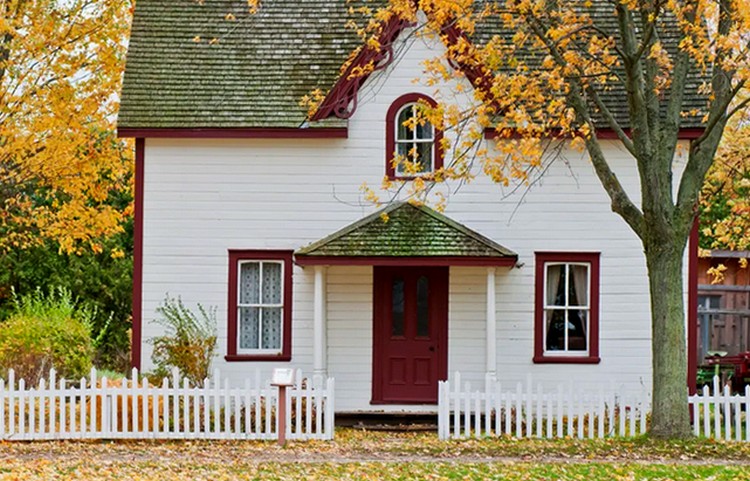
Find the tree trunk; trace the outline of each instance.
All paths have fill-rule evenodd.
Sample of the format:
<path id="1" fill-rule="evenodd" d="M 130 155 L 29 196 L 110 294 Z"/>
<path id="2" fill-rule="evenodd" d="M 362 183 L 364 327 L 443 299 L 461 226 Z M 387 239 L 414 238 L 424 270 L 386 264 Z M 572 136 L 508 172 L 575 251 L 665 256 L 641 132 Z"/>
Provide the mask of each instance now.
<path id="1" fill-rule="evenodd" d="M 686 245 L 657 239 L 646 243 L 646 257 L 648 269 L 652 318 L 653 409 L 652 414 L 651 435 L 660 438 L 685 438 L 691 436 L 686 384 L 687 374 L 685 315 L 683 291 L 683 256 Z"/>

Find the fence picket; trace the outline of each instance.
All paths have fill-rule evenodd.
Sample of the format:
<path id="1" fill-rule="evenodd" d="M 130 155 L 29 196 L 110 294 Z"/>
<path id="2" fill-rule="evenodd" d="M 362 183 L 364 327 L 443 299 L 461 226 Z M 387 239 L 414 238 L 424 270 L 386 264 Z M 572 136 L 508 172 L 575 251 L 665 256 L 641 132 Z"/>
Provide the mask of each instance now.
<path id="1" fill-rule="evenodd" d="M 456 372 L 452 381 L 443 381 L 439 384 L 438 431 L 441 439 L 472 436 L 512 434 L 516 437 L 551 437 L 602 438 L 606 436 L 637 436 L 646 432 L 650 397 L 648 391 L 630 392 L 618 392 L 613 385 L 607 394 L 601 386 L 597 394 L 575 389 L 570 383 L 566 391 L 559 383 L 556 391 L 545 392 L 539 383 L 534 390 L 532 382 L 517 383 L 515 391 L 503 391 L 496 380 L 485 379 L 484 392 L 473 390 L 468 382 L 462 386 L 455 381 L 460 380 L 460 373 Z M 705 385 L 700 394 L 688 396 L 688 401 L 693 417 L 693 431 L 695 435 L 711 436 L 717 439 L 750 441 L 750 416 L 745 415 L 743 425 L 743 410 L 750 410 L 750 385 L 743 394 L 732 394 L 727 386 L 720 390 L 717 377 L 713 382 L 714 390 Z"/>
<path id="2" fill-rule="evenodd" d="M 58 381 L 53 371 L 36 386 L 27 388 L 25 380 L 20 379 L 16 388 L 15 374 L 10 370 L 8 380 L 0 379 L 0 439 L 34 440 L 38 439 L 147 438 L 275 439 L 278 434 L 276 415 L 277 391 L 267 384 L 262 388 L 259 382 L 254 385 L 247 378 L 242 389 L 231 387 L 227 378 L 222 386 L 217 371 L 213 383 L 207 378 L 201 387 L 191 387 L 188 379 L 175 374 L 152 387 L 144 377 L 141 382 L 138 370 L 132 370 L 130 378 L 113 383 L 104 376 L 98 381 L 96 371 L 92 370 L 89 377 L 80 379 L 77 385 L 68 386 L 64 378 Z M 313 385 L 298 372 L 298 379 L 287 400 L 287 433 L 290 439 L 332 439 L 334 422 L 334 380 L 330 378 Z M 479 392 L 474 395 L 475 406 L 480 406 L 484 399 Z M 475 407 L 475 423 L 480 423 L 482 414 L 479 407 Z"/>

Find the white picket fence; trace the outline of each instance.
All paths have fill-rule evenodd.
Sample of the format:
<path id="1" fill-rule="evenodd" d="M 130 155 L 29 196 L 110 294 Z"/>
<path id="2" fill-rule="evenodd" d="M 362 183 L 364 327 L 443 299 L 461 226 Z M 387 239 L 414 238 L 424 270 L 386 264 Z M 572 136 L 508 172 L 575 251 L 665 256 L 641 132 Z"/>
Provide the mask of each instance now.
<path id="1" fill-rule="evenodd" d="M 131 378 L 114 381 L 99 377 L 93 368 L 89 377 L 73 382 L 57 378 L 54 370 L 35 387 L 27 387 L 23 378 L 16 383 L 14 372 L 10 371 L 7 381 L 0 379 L 0 440 L 95 439 L 278 439 L 278 388 L 273 387 L 256 372 L 254 379 L 245 379 L 243 387 L 231 386 L 228 379 L 222 379 L 218 371 L 200 387 L 190 386 L 187 379 L 181 379 L 176 371 L 160 385 L 152 385 L 134 369 Z M 298 371 L 295 385 L 287 389 L 286 408 L 286 438 L 295 440 L 332 439 L 334 430 L 334 380 L 330 378 L 313 383 Z"/>
<path id="2" fill-rule="evenodd" d="M 572 384 L 558 385 L 556 390 L 545 392 L 540 384 L 534 385 L 530 376 L 525 383 L 507 386 L 492 379 L 485 379 L 485 391 L 473 390 L 467 382 L 462 387 L 460 373 L 456 373 L 452 380 L 439 382 L 438 430 L 440 439 L 508 435 L 518 437 L 552 437 L 602 438 L 608 436 L 633 436 L 646 432 L 646 416 L 650 402 L 648 394 L 644 391 L 638 395 L 620 396 L 614 388 L 598 390 L 594 392 L 577 389 Z"/>
<path id="3" fill-rule="evenodd" d="M 440 439 L 508 435 L 519 438 L 526 437 L 551 438 L 556 437 L 593 438 L 637 436 L 646 432 L 648 414 L 650 410 L 650 394 L 644 391 L 637 394 L 621 395 L 613 386 L 596 390 L 576 389 L 573 384 L 559 384 L 555 390 L 545 392 L 540 384 L 535 385 L 529 377 L 526 382 L 507 387 L 492 379 L 485 379 L 485 391 L 472 390 L 468 382 L 461 386 L 461 373 L 456 373 L 453 380 L 439 383 L 438 431 Z M 706 386 L 699 394 L 688 396 L 695 435 L 727 440 L 750 441 L 750 387 L 746 387 L 744 395 L 732 394 L 726 385 L 722 390 L 718 376 L 713 380 L 713 390 Z"/>
<path id="4" fill-rule="evenodd" d="M 745 386 L 744 395 L 730 393 L 729 386 L 721 387 L 719 377 L 714 376 L 712 388 L 705 386 L 697 394 L 689 396 L 689 402 L 691 406 L 694 434 L 698 436 L 712 437 L 718 439 L 750 442 L 750 386 Z"/>

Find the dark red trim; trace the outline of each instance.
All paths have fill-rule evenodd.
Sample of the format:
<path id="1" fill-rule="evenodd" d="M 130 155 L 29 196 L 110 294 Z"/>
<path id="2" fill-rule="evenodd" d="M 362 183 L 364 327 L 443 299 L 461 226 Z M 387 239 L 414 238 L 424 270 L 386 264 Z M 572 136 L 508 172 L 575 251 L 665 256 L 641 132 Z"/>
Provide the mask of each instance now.
<path id="1" fill-rule="evenodd" d="M 449 57 L 449 62 L 451 66 L 465 75 L 475 90 L 479 91 L 484 99 L 495 99 L 492 91 L 494 75 L 479 59 L 461 59 L 457 60 Z M 457 26 L 457 22 L 451 19 L 447 21 L 447 25 L 442 30 L 448 49 L 458 44 L 471 43 L 469 37 Z M 497 110 L 497 103 L 493 100 L 492 107 Z M 463 52 L 463 48 L 459 48 L 459 52 Z"/>
<path id="2" fill-rule="evenodd" d="M 442 256 L 398 257 L 337 256 L 303 256 L 299 255 L 295 257 L 296 264 L 303 266 L 326 265 L 341 265 L 388 266 L 498 266 L 511 267 L 516 266 L 517 257 L 476 257 Z"/>
<path id="3" fill-rule="evenodd" d="M 310 138 L 348 138 L 348 128 L 341 128 L 122 128 L 118 129 L 118 137 L 157 138 L 204 138 L 225 139 L 256 138 L 279 139 Z"/>
<path id="4" fill-rule="evenodd" d="M 683 140 L 694 140 L 700 137 L 705 130 L 701 128 L 686 128 L 680 130 L 678 134 L 678 139 Z M 618 138 L 617 134 L 611 129 L 608 128 L 596 129 L 597 138 L 603 140 L 617 140 Z M 487 128 L 484 132 L 485 139 L 492 140 L 497 138 L 498 136 L 497 132 L 492 128 Z M 548 134 L 553 137 L 559 135 L 553 130 Z M 630 136 L 630 129 L 625 129 L 626 135 Z"/>
<path id="5" fill-rule="evenodd" d="M 397 15 L 393 15 L 390 19 L 385 22 L 377 39 L 379 47 L 375 47 L 368 44 L 363 45 L 357 54 L 351 61 L 327 95 L 311 118 L 314 121 L 328 118 L 334 116 L 345 119 L 351 117 L 357 107 L 357 96 L 360 88 L 373 72 L 386 68 L 394 59 L 393 43 L 401 32 L 413 23 L 401 18 Z M 368 71 L 371 66 L 372 70 L 367 74 L 356 73 L 363 71 Z"/>
<path id="6" fill-rule="evenodd" d="M 688 260 L 688 292 L 687 315 L 687 347 L 688 377 L 687 382 L 690 394 L 694 394 L 697 389 L 697 368 L 698 362 L 697 355 L 698 333 L 698 262 L 699 240 L 699 220 L 696 216 L 690 234 L 688 248 L 689 249 Z"/>
<path id="7" fill-rule="evenodd" d="M 596 364 L 600 363 L 599 350 L 599 313 L 600 280 L 600 253 L 558 252 L 535 252 L 535 296 L 534 363 L 591 364 Z M 589 354 L 585 356 L 568 357 L 564 356 L 545 355 L 544 350 L 544 267 L 546 262 L 585 262 L 591 265 L 590 282 Z"/>
<path id="8" fill-rule="evenodd" d="M 228 309 L 228 328 L 226 361 L 290 361 L 292 354 L 291 348 L 292 334 L 292 289 L 293 252 L 284 250 L 229 250 Z M 282 352 L 278 355 L 250 355 L 237 353 L 237 304 L 238 262 L 242 260 L 278 260 L 284 262 L 283 327 Z"/>
<path id="9" fill-rule="evenodd" d="M 131 345 L 131 366 L 140 370 L 141 366 L 142 322 L 142 291 L 143 269 L 143 214 L 144 192 L 144 172 L 145 140 L 141 138 L 135 138 L 135 177 L 134 182 L 135 186 L 134 199 L 133 262 L 132 310 Z"/>
<path id="10" fill-rule="evenodd" d="M 396 116 L 401 108 L 405 105 L 422 101 L 426 103 L 433 108 L 437 107 L 435 100 L 426 95 L 418 93 L 410 93 L 398 97 L 391 105 L 386 116 L 386 145 L 385 149 L 386 169 L 386 176 L 392 180 L 408 180 L 413 177 L 397 177 L 395 171 L 393 164 L 393 160 L 396 149 L 395 145 L 396 129 Z M 444 164 L 444 156 L 442 144 L 443 135 L 443 131 L 433 126 L 434 134 L 434 172 L 442 168 Z"/>
<path id="11" fill-rule="evenodd" d="M 553 357 L 555 356 L 538 356 L 534 355 L 533 362 L 536 364 L 599 364 L 601 360 L 598 356 L 579 357 L 563 356 Z"/>

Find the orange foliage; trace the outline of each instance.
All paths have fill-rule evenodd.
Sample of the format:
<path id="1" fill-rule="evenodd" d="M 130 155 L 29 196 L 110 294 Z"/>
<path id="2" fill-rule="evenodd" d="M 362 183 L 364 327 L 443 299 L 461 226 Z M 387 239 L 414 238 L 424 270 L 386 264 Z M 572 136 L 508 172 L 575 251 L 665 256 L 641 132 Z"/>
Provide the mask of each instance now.
<path id="1" fill-rule="evenodd" d="M 0 251 L 25 247 L 44 238 L 54 239 L 68 253 L 87 248 L 102 250 L 95 240 L 121 230 L 121 221 L 126 214 L 111 205 L 111 197 L 130 188 L 131 164 L 130 144 L 116 138 L 114 125 L 118 104 L 117 94 L 121 81 L 131 8 L 130 0 L 0 0 L 0 187 Z"/>

